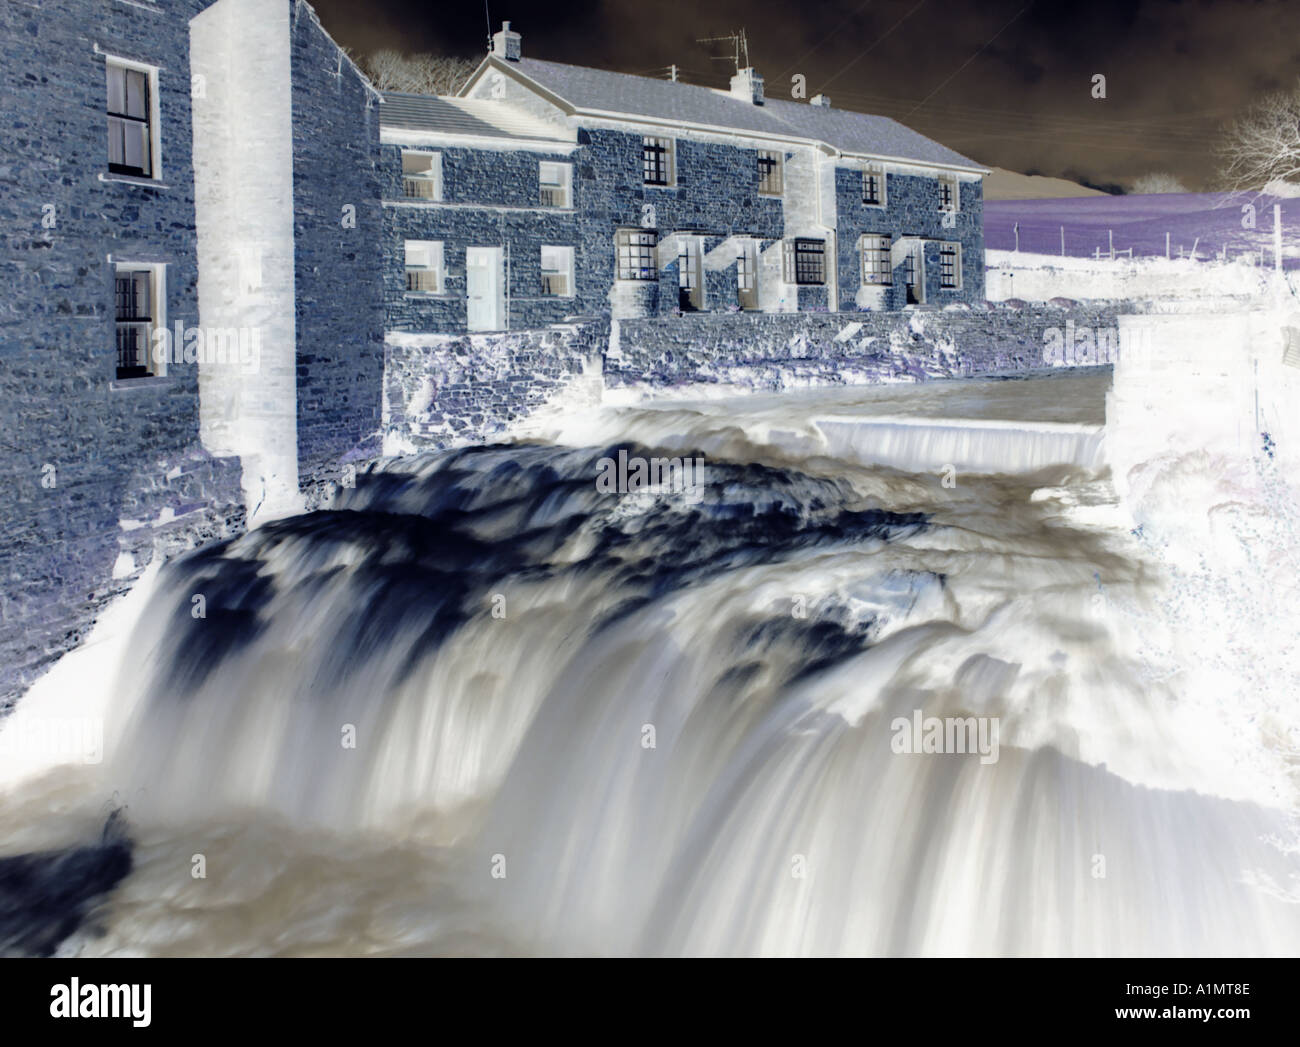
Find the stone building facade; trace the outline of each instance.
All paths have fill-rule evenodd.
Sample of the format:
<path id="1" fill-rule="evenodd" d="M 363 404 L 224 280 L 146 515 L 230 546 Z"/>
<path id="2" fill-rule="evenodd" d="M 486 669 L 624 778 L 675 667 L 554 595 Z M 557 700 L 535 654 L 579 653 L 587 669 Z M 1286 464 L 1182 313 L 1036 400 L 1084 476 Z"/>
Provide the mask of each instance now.
<path id="1" fill-rule="evenodd" d="M 236 533 L 254 518 L 301 508 L 305 493 L 375 441 L 382 398 L 383 312 L 379 258 L 378 95 L 337 48 L 303 0 L 16 0 L 0 5 L 0 100 L 0 214 L 4 219 L 3 274 L 10 292 L 0 313 L 0 379 L 5 397 L 3 473 L 10 495 L 0 506 L 5 537 L 0 560 L 0 712 L 59 655 L 78 642 L 101 608 L 159 557 Z"/>
<path id="2" fill-rule="evenodd" d="M 760 74 L 741 69 L 727 91 L 523 58 L 521 37 L 506 24 L 487 56 L 455 99 L 388 94 L 382 110 L 386 327 L 392 332 L 456 333 L 526 329 L 572 317 L 637 318 L 699 312 L 881 311 L 917 304 L 945 305 L 983 300 L 982 167 L 888 119 L 832 109 L 824 97 L 809 104 L 766 97 Z"/>
<path id="3" fill-rule="evenodd" d="M 1 199 L 9 296 L 0 310 L 0 377 L 7 399 L 0 569 L 0 711 L 86 630 L 100 608 L 159 558 L 317 504 L 322 492 L 380 452 L 387 403 L 418 373 L 423 425 L 472 441 L 601 371 L 613 319 L 677 321 L 677 314 L 898 309 L 911 286 L 931 306 L 983 296 L 979 166 L 887 120 L 763 96 L 761 77 L 745 69 L 728 92 L 528 60 L 508 26 L 458 98 L 381 97 L 324 30 L 307 0 L 11 0 L 0 7 Z M 868 283 L 861 253 L 867 233 L 888 237 Z M 888 198 L 863 204 L 870 169 Z M 942 207 L 940 179 L 949 181 L 958 207 Z"/>

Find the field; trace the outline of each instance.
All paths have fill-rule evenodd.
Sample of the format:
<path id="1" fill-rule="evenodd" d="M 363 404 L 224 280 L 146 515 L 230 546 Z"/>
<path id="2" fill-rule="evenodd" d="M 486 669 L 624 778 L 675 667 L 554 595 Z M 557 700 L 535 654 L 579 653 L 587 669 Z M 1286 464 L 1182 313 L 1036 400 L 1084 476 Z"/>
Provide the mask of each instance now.
<path id="1" fill-rule="evenodd" d="M 1226 248 L 1228 260 L 1263 250 L 1266 263 L 1272 265 L 1273 204 L 1281 205 L 1284 268 L 1300 268 L 1300 199 L 1283 199 L 1255 194 L 1207 193 L 1111 196 L 984 202 L 985 247 L 994 250 L 1012 250 L 1017 247 L 1015 229 L 1019 225 L 1019 251 L 1056 256 L 1062 253 L 1062 226 L 1064 230 L 1064 254 L 1076 257 L 1092 257 L 1099 248 L 1103 256 L 1109 253 L 1111 231 L 1116 252 L 1132 250 L 1133 257 L 1165 256 L 1167 232 L 1171 257 L 1190 254 L 1194 245 L 1198 260 L 1212 260 Z M 1252 214 L 1245 208 L 1253 208 L 1254 228 L 1246 227 Z"/>

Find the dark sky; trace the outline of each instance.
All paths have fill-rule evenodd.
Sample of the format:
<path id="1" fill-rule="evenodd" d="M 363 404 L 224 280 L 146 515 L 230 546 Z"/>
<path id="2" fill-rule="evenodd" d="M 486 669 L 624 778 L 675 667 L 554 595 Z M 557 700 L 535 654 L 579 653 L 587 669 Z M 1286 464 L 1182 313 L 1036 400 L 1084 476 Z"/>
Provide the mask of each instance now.
<path id="1" fill-rule="evenodd" d="M 696 43 L 696 39 L 746 30 L 751 62 L 765 77 L 768 93 L 789 95 L 792 73 L 805 74 L 810 96 L 824 89 L 836 106 L 890 115 L 983 163 L 1029 172 L 1072 177 L 1094 184 L 1125 183 L 1144 173 L 1166 171 L 1181 177 L 1191 189 L 1211 188 L 1217 166 L 1211 147 L 1222 124 L 1264 92 L 1294 85 L 1300 75 L 1300 0 L 1094 0 L 1088 3 L 1012 0 L 955 3 L 932 0 L 558 0 L 549 3 L 488 0 L 494 29 L 507 18 L 522 35 L 525 55 L 654 76 L 675 62 L 687 81 L 723 87 L 734 68 L 730 60 L 710 60 L 730 45 Z M 487 28 L 483 0 L 312 0 L 324 24 L 340 42 L 359 53 L 386 47 L 478 58 L 485 51 Z M 1106 75 L 1106 100 L 1091 98 L 1093 74 Z"/>

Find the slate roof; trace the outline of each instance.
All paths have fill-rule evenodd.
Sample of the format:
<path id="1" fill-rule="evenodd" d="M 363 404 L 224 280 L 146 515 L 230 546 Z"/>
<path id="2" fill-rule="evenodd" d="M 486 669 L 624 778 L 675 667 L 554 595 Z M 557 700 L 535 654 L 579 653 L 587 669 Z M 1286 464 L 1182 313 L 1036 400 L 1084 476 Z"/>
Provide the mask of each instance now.
<path id="1" fill-rule="evenodd" d="M 502 102 L 393 92 L 384 92 L 379 112 L 381 128 L 385 128 L 490 138 L 554 141 L 573 141 L 573 133 Z"/>
<path id="2" fill-rule="evenodd" d="M 596 110 L 606 113 L 803 139 L 821 143 L 841 152 L 938 164 L 982 172 L 987 168 L 889 118 L 780 99 L 767 99 L 762 107 L 708 87 L 563 64 L 524 57 L 515 62 L 489 59 L 503 68 L 513 68 L 578 110 Z"/>

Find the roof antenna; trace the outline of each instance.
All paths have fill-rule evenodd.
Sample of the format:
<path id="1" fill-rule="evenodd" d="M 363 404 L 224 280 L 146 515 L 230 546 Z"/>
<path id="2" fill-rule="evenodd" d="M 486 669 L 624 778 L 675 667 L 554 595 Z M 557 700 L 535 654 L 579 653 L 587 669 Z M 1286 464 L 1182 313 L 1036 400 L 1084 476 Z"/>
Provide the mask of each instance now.
<path id="1" fill-rule="evenodd" d="M 697 43 L 718 42 L 730 42 L 733 46 L 733 53 L 731 57 L 735 64 L 737 73 L 743 68 L 749 68 L 749 60 L 745 30 L 742 28 L 730 35 L 711 38 L 696 39 Z M 710 56 L 711 60 L 727 60 L 729 56 Z"/>
<path id="2" fill-rule="evenodd" d="M 487 48 L 490 53 L 493 47 L 492 34 L 492 26 L 489 9 L 489 0 L 484 0 L 485 17 L 487 30 Z"/>

